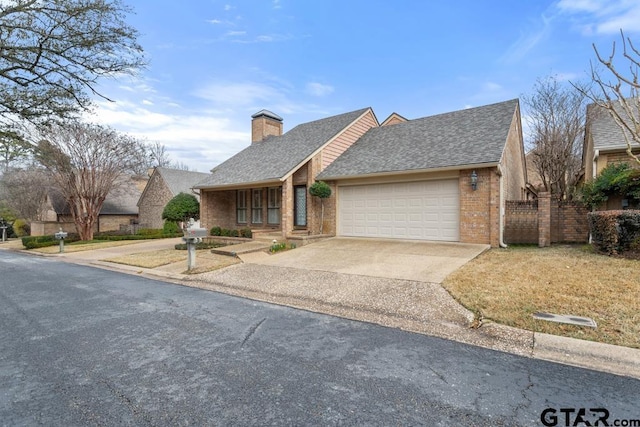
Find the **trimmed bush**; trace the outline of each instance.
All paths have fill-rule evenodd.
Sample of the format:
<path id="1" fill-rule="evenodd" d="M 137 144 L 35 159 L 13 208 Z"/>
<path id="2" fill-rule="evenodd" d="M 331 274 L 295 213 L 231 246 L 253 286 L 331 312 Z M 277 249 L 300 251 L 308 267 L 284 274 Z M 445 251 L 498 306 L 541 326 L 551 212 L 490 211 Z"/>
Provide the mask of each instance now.
<path id="1" fill-rule="evenodd" d="M 164 229 L 141 228 L 135 233 L 138 235 L 144 236 L 155 235 L 163 234 L 164 233 Z"/>
<path id="2" fill-rule="evenodd" d="M 228 229 L 222 228 L 218 226 L 215 226 L 210 229 L 210 235 L 212 236 L 231 237 L 235 237 L 252 238 L 252 232 L 250 228 L 246 227 L 239 229 Z"/>
<path id="3" fill-rule="evenodd" d="M 164 208 L 162 215 L 162 219 L 175 222 L 187 222 L 190 218 L 199 219 L 200 206 L 196 197 L 192 194 L 190 194 L 181 192 L 171 199 Z"/>
<path id="4" fill-rule="evenodd" d="M 226 245 L 222 243 L 210 242 L 200 242 L 195 244 L 195 246 L 196 250 L 211 249 L 226 246 Z M 185 243 L 181 243 L 174 246 L 176 250 L 187 250 L 187 244 Z"/>
<path id="5" fill-rule="evenodd" d="M 588 214 L 589 226 L 594 247 L 598 250 L 609 255 L 615 255 L 630 250 L 635 243 L 640 239 L 640 210 L 617 210 L 615 211 L 606 211 L 592 212 Z"/>
<path id="6" fill-rule="evenodd" d="M 45 247 L 58 245 L 60 241 L 52 235 L 47 235 L 43 236 L 26 236 L 21 238 L 23 246 L 27 249 L 33 249 Z M 69 233 L 65 239 L 65 243 L 70 243 L 74 242 L 79 241 L 78 235 Z"/>
<path id="7" fill-rule="evenodd" d="M 171 234 L 171 235 L 175 234 L 182 233 L 182 231 L 176 222 L 172 221 L 165 221 L 162 232 L 163 234 L 167 235 Z"/>

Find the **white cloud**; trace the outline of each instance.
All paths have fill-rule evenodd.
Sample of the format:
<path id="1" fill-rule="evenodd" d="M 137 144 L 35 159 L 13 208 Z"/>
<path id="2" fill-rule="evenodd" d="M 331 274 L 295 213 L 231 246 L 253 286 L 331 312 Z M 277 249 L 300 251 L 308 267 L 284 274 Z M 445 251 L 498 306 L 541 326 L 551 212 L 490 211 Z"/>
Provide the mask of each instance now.
<path id="1" fill-rule="evenodd" d="M 225 4 L 224 9 L 225 11 L 229 11 L 234 8 L 231 5 L 227 4 Z"/>
<path id="2" fill-rule="evenodd" d="M 551 33 L 553 18 L 552 16 L 543 15 L 540 16 L 540 20 L 534 23 L 536 29 L 532 31 L 522 33 L 520 37 L 509 47 L 507 51 L 500 59 L 501 61 L 509 63 L 518 61 L 524 58 L 528 53 L 545 40 L 548 39 Z"/>
<path id="3" fill-rule="evenodd" d="M 555 7 L 562 13 L 571 16 L 574 21 L 574 25 L 585 35 L 598 34 L 616 34 L 622 29 L 627 33 L 640 32 L 640 3 L 635 0 L 612 0 L 605 2 L 594 0 L 560 0 Z"/>
<path id="4" fill-rule="evenodd" d="M 489 92 L 493 92 L 500 91 L 504 88 L 501 85 L 493 82 L 485 82 L 483 85 L 483 90 Z"/>
<path id="5" fill-rule="evenodd" d="M 90 117 L 91 121 L 110 126 L 117 130 L 151 142 L 158 142 L 164 145 L 174 161 L 182 162 L 200 171 L 205 172 L 227 159 L 248 145 L 250 140 L 248 129 L 249 118 L 246 123 L 234 123 L 230 117 L 221 116 L 219 111 L 206 110 L 195 113 L 184 111 L 180 114 L 170 114 L 150 109 L 131 102 L 121 102 L 115 103 L 99 102 L 94 116 Z"/>
<path id="6" fill-rule="evenodd" d="M 220 20 L 216 19 L 213 19 L 205 21 L 212 24 L 220 24 L 223 22 Z"/>
<path id="7" fill-rule="evenodd" d="M 278 9 L 282 8 L 281 1 L 279 0 L 273 0 L 273 7 L 274 9 Z"/>
<path id="8" fill-rule="evenodd" d="M 283 98 L 278 90 L 271 86 L 265 84 L 250 82 L 246 83 L 214 83 L 203 87 L 194 92 L 194 95 L 200 98 L 205 99 L 219 105 L 236 106 L 249 106 L 276 100 Z"/>
<path id="9" fill-rule="evenodd" d="M 230 31 L 225 34 L 225 35 L 229 37 L 233 37 L 246 35 L 247 34 L 246 31 Z"/>
<path id="10" fill-rule="evenodd" d="M 306 85 L 306 92 L 314 96 L 321 97 L 328 95 L 334 92 L 334 88 L 332 86 L 323 84 L 316 82 L 311 82 Z"/>
<path id="11" fill-rule="evenodd" d="M 141 101 L 145 105 L 146 105 L 150 106 L 155 104 L 153 102 L 146 99 L 145 99 Z"/>

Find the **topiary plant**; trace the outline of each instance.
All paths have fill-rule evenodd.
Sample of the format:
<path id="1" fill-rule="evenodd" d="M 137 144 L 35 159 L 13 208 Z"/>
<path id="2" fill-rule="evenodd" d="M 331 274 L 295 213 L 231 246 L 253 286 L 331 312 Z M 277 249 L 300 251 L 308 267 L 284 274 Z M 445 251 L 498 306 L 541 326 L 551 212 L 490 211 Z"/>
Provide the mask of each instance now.
<path id="1" fill-rule="evenodd" d="M 324 212 L 324 205 L 323 200 L 331 196 L 332 192 L 330 186 L 323 181 L 316 181 L 309 189 L 309 193 L 313 196 L 320 198 L 321 204 L 321 211 L 320 234 L 324 233 L 323 232 Z"/>
<path id="2" fill-rule="evenodd" d="M 162 219 L 178 223 L 179 222 L 187 223 L 190 218 L 199 219 L 199 212 L 200 208 L 198 200 L 194 195 L 181 192 L 169 201 L 165 207 L 162 214 Z"/>

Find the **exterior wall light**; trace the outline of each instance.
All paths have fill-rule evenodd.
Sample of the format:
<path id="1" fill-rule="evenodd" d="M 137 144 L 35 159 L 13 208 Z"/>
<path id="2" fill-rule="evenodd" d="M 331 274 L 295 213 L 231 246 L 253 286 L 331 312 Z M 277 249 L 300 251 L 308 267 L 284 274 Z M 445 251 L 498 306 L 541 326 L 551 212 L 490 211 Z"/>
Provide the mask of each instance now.
<path id="1" fill-rule="evenodd" d="M 472 190 L 477 190 L 478 176 L 475 170 L 473 170 L 471 174 L 470 179 Z"/>

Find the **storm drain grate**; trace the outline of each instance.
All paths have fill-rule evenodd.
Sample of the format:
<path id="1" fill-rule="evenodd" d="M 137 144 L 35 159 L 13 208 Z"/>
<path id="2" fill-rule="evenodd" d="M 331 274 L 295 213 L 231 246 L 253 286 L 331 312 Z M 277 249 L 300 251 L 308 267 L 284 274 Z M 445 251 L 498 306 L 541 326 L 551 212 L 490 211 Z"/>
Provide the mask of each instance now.
<path id="1" fill-rule="evenodd" d="M 554 322 L 588 327 L 597 328 L 596 322 L 592 319 L 587 317 L 583 317 L 571 315 L 561 315 L 541 312 L 537 312 L 532 315 L 536 319 L 549 321 Z"/>

